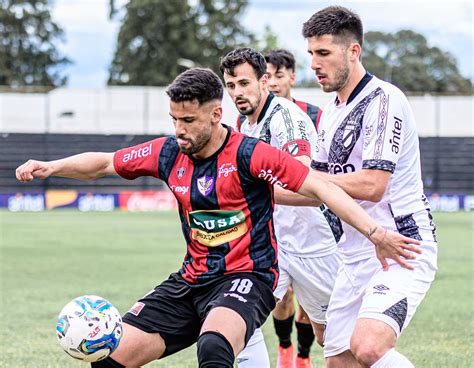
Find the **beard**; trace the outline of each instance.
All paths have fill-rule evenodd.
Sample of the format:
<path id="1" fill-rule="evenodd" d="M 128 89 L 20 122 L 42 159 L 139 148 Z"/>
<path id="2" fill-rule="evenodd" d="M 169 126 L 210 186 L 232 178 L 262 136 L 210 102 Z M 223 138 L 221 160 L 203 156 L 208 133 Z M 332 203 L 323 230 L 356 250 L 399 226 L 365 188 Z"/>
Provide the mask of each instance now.
<path id="1" fill-rule="evenodd" d="M 195 138 L 191 138 L 177 137 L 185 140 L 190 143 L 189 148 L 179 146 L 180 151 L 184 153 L 189 156 L 190 156 L 200 151 L 207 145 L 210 140 L 212 135 L 211 122 L 206 128 L 201 131 Z"/>
<path id="2" fill-rule="evenodd" d="M 239 107 L 236 103 L 236 105 L 236 106 L 238 110 L 242 115 L 249 116 L 254 114 L 258 107 L 261 101 L 261 94 L 259 90 L 258 96 L 256 101 L 253 105 L 250 100 L 246 98 L 240 98 L 234 102 L 245 101 L 248 103 L 248 107 L 244 108 Z"/>
<path id="3" fill-rule="evenodd" d="M 327 84 L 322 86 L 323 91 L 326 92 L 336 92 L 342 89 L 347 83 L 349 76 L 350 72 L 348 59 L 346 57 L 343 62 L 343 66 L 338 70 L 336 71 L 335 76 L 335 81 L 331 84 Z"/>

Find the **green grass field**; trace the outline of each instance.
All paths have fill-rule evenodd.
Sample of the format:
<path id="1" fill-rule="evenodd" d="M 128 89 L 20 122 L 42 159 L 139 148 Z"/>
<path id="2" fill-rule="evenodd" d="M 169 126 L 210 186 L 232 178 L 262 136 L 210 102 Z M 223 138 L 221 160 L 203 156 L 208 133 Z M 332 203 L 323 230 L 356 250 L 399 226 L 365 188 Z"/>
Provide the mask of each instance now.
<path id="1" fill-rule="evenodd" d="M 108 299 L 124 314 L 138 298 L 179 268 L 185 252 L 177 213 L 85 213 L 58 210 L 39 213 L 18 213 L 0 212 L 0 280 L 1 284 L 0 315 L 0 367 L 85 367 L 89 365 L 75 361 L 62 352 L 56 340 L 55 330 L 57 314 L 71 298 L 85 294 L 98 294 Z M 473 323 L 473 213 L 435 213 L 435 220 L 438 226 L 439 254 L 439 271 L 435 282 L 409 327 L 399 341 L 398 349 L 412 360 L 417 367 L 472 367 L 474 362 Z M 195 348 L 191 348 L 149 366 L 154 367 L 196 367 Z M 273 367 L 276 356 L 276 340 L 270 318 L 263 327 Z M 317 367 L 323 367 L 321 349 L 314 345 L 311 353 Z"/>

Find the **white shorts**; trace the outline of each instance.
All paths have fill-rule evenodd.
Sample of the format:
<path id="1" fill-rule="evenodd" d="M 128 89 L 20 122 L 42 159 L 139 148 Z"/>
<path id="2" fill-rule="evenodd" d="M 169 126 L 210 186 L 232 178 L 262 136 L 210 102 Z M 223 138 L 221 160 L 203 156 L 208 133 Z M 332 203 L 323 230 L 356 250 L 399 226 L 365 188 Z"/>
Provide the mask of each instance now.
<path id="1" fill-rule="evenodd" d="M 327 323 L 324 340 L 324 356 L 328 357 L 337 355 L 349 349 L 351 336 L 358 318 L 370 318 L 380 320 L 392 327 L 398 337 L 407 326 L 427 292 L 436 275 L 437 243 L 424 241 L 421 246 L 423 254 L 416 255 L 417 259 L 408 261 L 416 269 L 412 270 L 406 269 L 391 261 L 389 270 L 384 272 L 378 259 L 374 257 L 349 264 L 343 264 L 340 268 L 327 313 Z"/>
<path id="2" fill-rule="evenodd" d="M 331 294 L 335 283 L 337 272 L 342 262 L 338 251 L 325 256 L 310 258 L 305 258 L 292 255 L 279 250 L 279 260 L 280 274 L 277 287 L 274 292 L 274 296 L 281 301 L 291 284 L 298 301 L 307 313 L 311 321 L 321 324 L 324 324 L 326 320 L 326 312 Z"/>

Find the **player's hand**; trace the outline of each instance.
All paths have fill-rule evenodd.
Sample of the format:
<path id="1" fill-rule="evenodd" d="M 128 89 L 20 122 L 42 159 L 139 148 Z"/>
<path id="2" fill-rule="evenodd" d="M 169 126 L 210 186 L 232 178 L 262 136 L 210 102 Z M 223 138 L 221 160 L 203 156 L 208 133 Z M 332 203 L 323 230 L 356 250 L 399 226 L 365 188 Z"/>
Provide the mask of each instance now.
<path id="1" fill-rule="evenodd" d="M 384 271 L 388 270 L 389 266 L 387 262 L 388 258 L 392 259 L 401 266 L 408 269 L 412 270 L 415 268 L 406 261 L 411 260 L 416 258 L 414 253 L 421 254 L 421 250 L 419 247 L 421 241 L 406 237 L 398 233 L 380 228 L 378 228 L 376 232 L 369 238 L 375 244 L 377 257 L 381 263 Z"/>
<path id="2" fill-rule="evenodd" d="M 48 177 L 52 174 L 52 170 L 51 166 L 46 162 L 31 160 L 29 160 L 20 166 L 16 170 L 16 177 L 19 181 L 23 182 L 27 182 L 31 181 L 35 178 L 44 179 Z"/>

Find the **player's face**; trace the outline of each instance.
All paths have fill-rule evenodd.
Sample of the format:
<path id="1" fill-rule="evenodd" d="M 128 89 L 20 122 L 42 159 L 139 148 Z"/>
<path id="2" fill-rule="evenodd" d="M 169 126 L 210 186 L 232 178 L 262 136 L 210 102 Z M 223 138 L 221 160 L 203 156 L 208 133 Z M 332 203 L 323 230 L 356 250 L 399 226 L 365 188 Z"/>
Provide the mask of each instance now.
<path id="1" fill-rule="evenodd" d="M 262 102 L 262 96 L 264 92 L 268 87 L 267 82 L 267 76 L 265 75 L 258 79 L 252 66 L 248 62 L 235 67 L 234 72 L 235 76 L 225 73 L 224 74 L 225 85 L 229 94 L 240 113 L 247 116 L 252 115 L 256 112 L 259 106 Z"/>
<path id="2" fill-rule="evenodd" d="M 200 152 L 206 147 L 212 138 L 214 122 L 220 120 L 220 104 L 216 108 L 216 104 L 210 102 L 200 105 L 195 99 L 194 101 L 174 102 L 170 101 L 170 115 L 172 118 L 175 129 L 175 133 L 179 149 L 184 153 L 188 155 L 192 155 Z M 216 119 L 216 113 L 219 115 Z"/>
<path id="3" fill-rule="evenodd" d="M 325 92 L 336 92 L 340 91 L 346 86 L 350 76 L 349 51 L 350 46 L 339 43 L 332 35 L 324 35 L 319 37 L 311 37 L 307 39 L 308 45 L 308 51 L 312 58 L 311 63 L 311 67 L 315 72 L 318 81 Z"/>
<path id="4" fill-rule="evenodd" d="M 283 66 L 278 69 L 271 63 L 267 63 L 268 89 L 274 93 L 278 96 L 283 97 L 289 99 L 291 98 L 291 89 L 295 82 L 295 75 L 294 71 Z"/>

